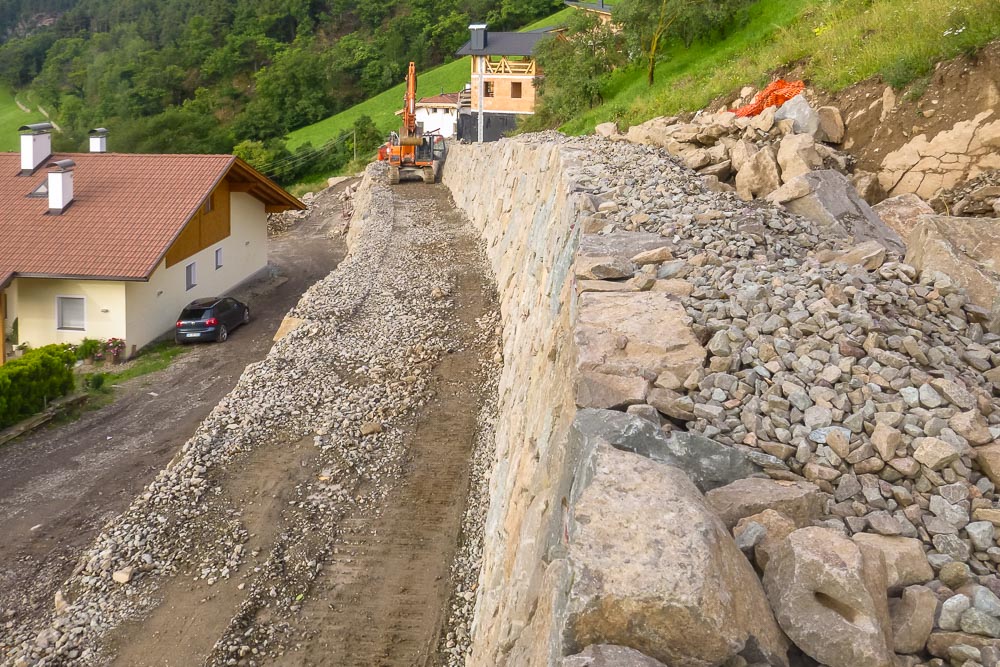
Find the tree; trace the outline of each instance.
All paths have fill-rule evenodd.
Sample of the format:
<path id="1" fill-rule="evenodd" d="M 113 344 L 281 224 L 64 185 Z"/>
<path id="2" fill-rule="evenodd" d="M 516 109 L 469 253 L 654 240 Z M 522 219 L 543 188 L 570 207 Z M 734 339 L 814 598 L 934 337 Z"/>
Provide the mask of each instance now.
<path id="1" fill-rule="evenodd" d="M 652 86 L 654 82 L 656 60 L 660 49 L 667 41 L 671 28 L 683 17 L 690 6 L 694 4 L 694 0 L 622 0 L 614 9 L 614 21 L 620 24 L 625 34 L 644 56 L 647 63 L 647 85 Z"/>
<path id="2" fill-rule="evenodd" d="M 562 34 L 542 40 L 536 47 L 536 58 L 543 76 L 536 78 L 535 85 L 538 101 L 535 114 L 526 118 L 521 128 L 529 130 L 555 127 L 582 110 L 602 102 L 601 92 L 611 71 L 624 64 L 621 35 L 610 26 L 601 22 L 589 12 L 574 12 Z"/>

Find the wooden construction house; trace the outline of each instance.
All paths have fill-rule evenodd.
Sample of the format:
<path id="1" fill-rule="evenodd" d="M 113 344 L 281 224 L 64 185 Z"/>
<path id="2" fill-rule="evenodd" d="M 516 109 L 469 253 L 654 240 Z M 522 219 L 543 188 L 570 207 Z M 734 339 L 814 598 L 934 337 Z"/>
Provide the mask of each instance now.
<path id="1" fill-rule="evenodd" d="M 578 2 L 569 0 L 565 0 L 563 4 L 578 10 L 594 14 L 601 22 L 606 24 L 612 22 L 613 5 L 607 3 L 602 0 L 598 0 L 598 2 Z"/>
<path id="2" fill-rule="evenodd" d="M 535 113 L 535 78 L 542 75 L 534 57 L 535 45 L 553 31 L 549 28 L 528 32 L 489 32 L 486 24 L 470 25 L 471 38 L 456 54 L 471 57 L 471 86 L 468 107 L 461 108 L 459 116 L 459 139 L 471 141 L 495 141 L 515 128 L 518 116 Z"/>

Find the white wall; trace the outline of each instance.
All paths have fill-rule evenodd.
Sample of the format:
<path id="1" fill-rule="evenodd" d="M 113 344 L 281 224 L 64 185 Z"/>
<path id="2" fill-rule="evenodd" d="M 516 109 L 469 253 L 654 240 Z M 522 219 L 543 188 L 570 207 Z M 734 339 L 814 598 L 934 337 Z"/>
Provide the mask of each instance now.
<path id="1" fill-rule="evenodd" d="M 267 266 L 267 247 L 266 216 L 264 204 L 248 193 L 231 193 L 231 235 L 223 240 L 168 268 L 163 260 L 148 282 L 127 283 L 128 318 L 125 336 L 130 353 L 133 345 L 140 348 L 173 328 L 176 319 L 183 307 L 193 299 L 222 295 Z M 196 287 L 186 290 L 186 266 L 192 263 L 196 264 Z M 223 252 L 223 265 L 218 271 L 215 267 L 215 252 L 219 247 Z"/>
<path id="2" fill-rule="evenodd" d="M 126 292 L 125 283 L 112 281 L 23 278 L 15 279 L 8 291 L 17 293 L 14 299 L 8 298 L 9 319 L 18 318 L 19 343 L 29 343 L 33 348 L 56 343 L 78 343 L 85 338 L 97 338 L 124 337 L 126 316 Z M 56 299 L 60 296 L 81 297 L 85 298 L 85 327 L 83 331 L 58 329 Z"/>
<path id="3" fill-rule="evenodd" d="M 456 125 L 458 116 L 457 110 L 448 108 L 441 108 L 431 109 L 423 107 L 418 107 L 416 111 L 416 119 L 417 123 L 422 125 L 424 134 L 433 132 L 437 132 L 446 138 L 450 138 L 456 134 Z"/>

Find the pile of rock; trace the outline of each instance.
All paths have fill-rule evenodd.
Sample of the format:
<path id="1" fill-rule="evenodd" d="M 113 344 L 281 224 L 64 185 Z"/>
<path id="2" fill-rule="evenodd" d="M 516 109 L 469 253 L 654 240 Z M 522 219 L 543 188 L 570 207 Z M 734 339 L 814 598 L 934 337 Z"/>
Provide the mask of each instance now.
<path id="1" fill-rule="evenodd" d="M 689 122 L 681 122 L 675 117 L 656 118 L 630 128 L 625 136 L 617 135 L 613 124 L 598 126 L 598 134 L 614 137 L 619 136 L 633 143 L 657 146 L 680 158 L 683 164 L 707 179 L 713 188 L 722 191 L 735 190 L 743 200 L 765 197 L 796 177 L 817 169 L 830 168 L 846 173 L 854 164 L 851 157 L 827 145 L 843 142 L 845 126 L 837 107 L 827 106 L 814 110 L 800 94 L 779 108 L 769 107 L 756 117 L 743 118 L 730 111 L 700 112 Z M 865 181 L 871 187 L 875 180 L 869 176 Z"/>
<path id="2" fill-rule="evenodd" d="M 295 225 L 309 214 L 309 208 L 302 210 L 289 210 L 278 213 L 271 213 L 267 215 L 267 233 L 269 237 L 280 235 Z"/>
<path id="3" fill-rule="evenodd" d="M 802 652 L 828 666 L 945 664 L 996 665 L 1000 659 L 1000 550 L 995 539 L 1000 513 L 996 485 L 1000 480 L 1000 336 L 991 332 L 991 314 L 958 285 L 968 281 L 918 262 L 903 262 L 878 218 L 863 223 L 870 240 L 856 244 L 857 229 L 834 229 L 858 219 L 821 224 L 709 192 L 653 149 L 628 143 L 581 139 L 594 161 L 580 185 L 593 196 L 574 270 L 578 282 L 579 430 L 593 434 L 597 428 L 580 419 L 618 424 L 594 446 L 594 480 L 576 507 L 576 531 L 569 558 L 580 578 L 569 595 L 571 651 L 602 643 L 627 645 L 666 664 L 718 664 L 737 655 L 747 664 L 786 664 L 753 590 L 760 586 L 780 628 Z M 663 544 L 699 540 L 667 558 L 690 586 L 704 576 L 745 592 L 754 619 L 730 617 L 713 599 L 708 581 L 665 603 L 674 611 L 642 611 L 680 628 L 702 623 L 709 635 L 686 639 L 640 632 L 625 621 L 638 593 L 626 563 L 645 563 L 647 572 L 671 569 L 648 561 Z M 641 525 L 666 525 L 653 539 L 660 547 L 625 556 L 606 553 L 620 524 L 634 537 L 635 517 L 647 510 Z M 602 443 L 682 469 L 706 499 L 663 471 L 601 450 Z M 688 157 L 712 147 L 677 147 L 700 140 L 677 129 L 657 135 Z M 749 557 L 762 583 L 729 558 L 731 540 Z M 615 504 L 626 487 L 638 496 L 632 514 Z M 702 501 L 732 534 L 721 535 L 701 507 Z M 675 577 L 665 573 L 662 588 L 681 592 Z M 668 525 L 700 526 L 693 536 Z M 661 508 L 664 490 L 680 496 Z M 641 495 L 648 484 L 658 498 Z M 618 472 L 602 476 L 601 465 Z M 651 423 L 658 436 L 638 424 Z"/>
<path id="4" fill-rule="evenodd" d="M 933 209 L 937 212 L 952 216 L 973 217 L 985 217 L 1000 218 L 1000 169 L 995 169 L 983 173 L 957 187 L 942 192 L 929 202 Z"/>

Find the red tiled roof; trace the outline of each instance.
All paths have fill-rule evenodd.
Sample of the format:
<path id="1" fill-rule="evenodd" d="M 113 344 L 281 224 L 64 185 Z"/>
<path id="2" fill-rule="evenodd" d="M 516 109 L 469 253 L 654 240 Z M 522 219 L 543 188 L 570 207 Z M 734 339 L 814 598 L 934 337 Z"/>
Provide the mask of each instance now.
<path id="1" fill-rule="evenodd" d="M 0 153 L 0 287 L 10 278 L 9 274 L 131 279 L 146 279 L 199 206 L 237 161 L 231 155 L 166 155 L 95 153 L 52 155 L 45 163 L 70 157 L 75 163 L 73 202 L 59 215 L 48 215 L 48 198 L 26 197 L 48 178 L 44 165 L 31 176 L 20 176 L 20 156 L 16 153 Z"/>
<path id="2" fill-rule="evenodd" d="M 420 98 L 416 105 L 433 106 L 442 106 L 446 105 L 451 106 L 457 106 L 459 102 L 460 93 L 444 93 L 435 96 Z"/>

